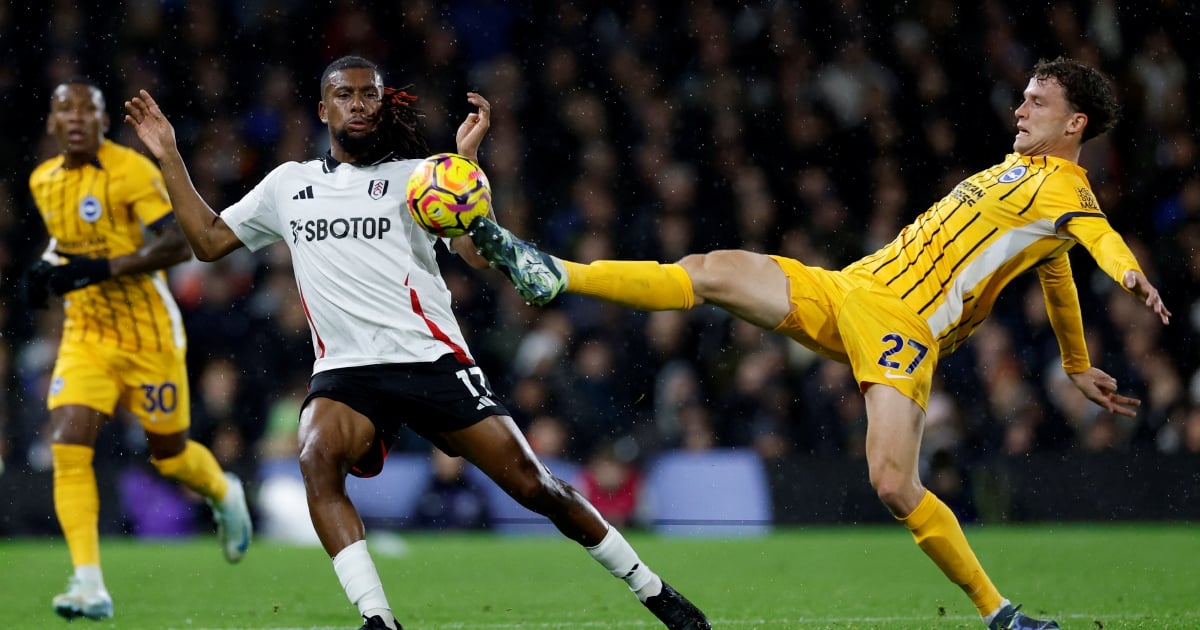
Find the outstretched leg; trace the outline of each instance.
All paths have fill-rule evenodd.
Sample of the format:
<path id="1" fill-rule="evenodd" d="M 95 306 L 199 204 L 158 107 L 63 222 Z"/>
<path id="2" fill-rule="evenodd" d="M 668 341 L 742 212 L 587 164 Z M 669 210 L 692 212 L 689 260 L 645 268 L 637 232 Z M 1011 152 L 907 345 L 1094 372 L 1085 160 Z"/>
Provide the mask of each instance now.
<path id="1" fill-rule="evenodd" d="M 868 425 L 866 448 L 871 482 L 880 499 L 896 518 L 908 528 L 917 544 L 954 584 L 959 586 L 973 602 L 984 621 L 994 630 L 1051 630 L 1059 627 L 1053 621 L 1045 622 L 1024 616 L 1001 595 L 989 578 L 968 543 L 959 522 L 949 507 L 921 484 L 918 473 L 918 456 L 925 414 L 916 403 L 893 387 L 875 384 L 866 390 Z"/>
<path id="2" fill-rule="evenodd" d="M 588 501 L 571 485 L 554 476 L 535 455 L 510 417 L 491 416 L 469 427 L 440 435 L 446 444 L 476 466 L 523 506 L 550 519 L 564 535 L 584 546 L 591 556 L 617 578 L 622 578 L 643 604 L 669 628 L 683 630 L 703 630 L 711 627 L 701 611 L 663 581 L 645 564 L 619 532 L 608 524 Z"/>
<path id="3" fill-rule="evenodd" d="M 482 255 L 509 277 L 520 294 L 533 304 L 545 304 L 564 291 L 607 301 L 640 310 L 685 310 L 700 304 L 714 304 L 749 322 L 772 331 L 791 311 L 788 278 L 770 256 L 742 250 L 723 250 L 687 256 L 674 265 L 651 261 L 627 261 L 603 260 L 585 264 L 559 259 L 516 237 L 489 219 L 480 217 L 472 225 L 469 233 Z"/>

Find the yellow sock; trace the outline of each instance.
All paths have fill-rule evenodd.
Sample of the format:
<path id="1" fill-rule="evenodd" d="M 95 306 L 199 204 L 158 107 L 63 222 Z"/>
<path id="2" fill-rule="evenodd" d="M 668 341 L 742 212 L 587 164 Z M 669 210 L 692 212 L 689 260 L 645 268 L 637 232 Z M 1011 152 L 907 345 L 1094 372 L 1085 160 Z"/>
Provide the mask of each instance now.
<path id="1" fill-rule="evenodd" d="M 654 311 L 663 310 L 683 310 L 692 308 L 695 300 L 692 283 L 686 271 L 679 264 L 664 264 L 653 261 L 613 261 L 601 260 L 586 265 L 568 261 L 562 261 L 567 274 L 567 290 L 572 293 L 598 298 L 640 310 Z"/>
<path id="2" fill-rule="evenodd" d="M 67 444 L 51 444 L 54 471 L 53 478 L 53 495 L 56 514 L 64 535 L 74 566 L 92 565 L 100 566 L 98 525 L 99 499 L 95 474 L 92 464 L 95 449 L 86 446 Z"/>
<path id="3" fill-rule="evenodd" d="M 228 482 L 223 473 L 222 469 L 209 449 L 194 441 L 188 440 L 186 447 L 179 455 L 161 460 L 152 458 L 151 462 L 162 475 L 180 482 L 203 496 L 219 502 L 224 499 L 228 488 Z"/>
<path id="4" fill-rule="evenodd" d="M 916 542 L 952 582 L 960 586 L 972 601 L 981 616 L 988 615 L 1001 605 L 1002 597 L 985 572 L 970 547 L 957 519 L 951 510 L 931 492 L 927 492 L 916 509 L 906 517 L 900 519 L 911 532 Z"/>

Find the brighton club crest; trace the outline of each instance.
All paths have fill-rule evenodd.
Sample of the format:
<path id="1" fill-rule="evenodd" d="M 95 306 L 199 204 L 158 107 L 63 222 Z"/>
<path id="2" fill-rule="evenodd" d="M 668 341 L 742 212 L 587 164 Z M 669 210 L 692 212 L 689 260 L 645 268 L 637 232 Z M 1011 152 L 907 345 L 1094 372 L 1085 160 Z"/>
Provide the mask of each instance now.
<path id="1" fill-rule="evenodd" d="M 1016 181 L 1025 175 L 1028 169 L 1025 165 L 1018 165 L 1009 169 L 998 178 L 1001 183 L 1011 183 Z"/>
<path id="2" fill-rule="evenodd" d="M 370 181 L 368 192 L 370 197 L 374 200 L 379 200 L 386 194 L 389 184 L 389 180 L 383 179 L 375 179 Z"/>
<path id="3" fill-rule="evenodd" d="M 85 221 L 89 223 L 94 223 L 99 220 L 103 213 L 103 208 L 101 202 L 94 196 L 89 194 L 81 200 L 78 209 L 80 217 Z"/>

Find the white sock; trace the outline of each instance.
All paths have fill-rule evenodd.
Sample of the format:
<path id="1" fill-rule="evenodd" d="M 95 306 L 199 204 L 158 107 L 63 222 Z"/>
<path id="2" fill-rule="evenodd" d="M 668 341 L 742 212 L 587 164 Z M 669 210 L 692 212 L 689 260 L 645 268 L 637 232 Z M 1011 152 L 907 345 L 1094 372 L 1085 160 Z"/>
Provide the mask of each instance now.
<path id="1" fill-rule="evenodd" d="M 391 629 L 395 627 L 395 620 L 388 603 L 374 563 L 367 549 L 366 540 L 359 540 L 338 552 L 332 561 L 335 572 L 348 598 L 358 609 L 364 617 L 381 616 Z"/>
<path id="2" fill-rule="evenodd" d="M 104 587 L 104 582 L 101 568 L 97 565 L 82 565 L 75 568 L 74 575 L 79 581 L 98 585 L 102 588 Z"/>
<path id="3" fill-rule="evenodd" d="M 615 577 L 622 578 L 642 602 L 660 593 L 662 589 L 662 580 L 644 564 L 640 560 L 637 554 L 623 537 L 618 530 L 610 526 L 604 539 L 595 547 L 585 547 L 589 554 Z"/>
<path id="4" fill-rule="evenodd" d="M 1006 606 L 1010 606 L 1011 602 L 1005 597 L 997 608 L 989 614 L 983 617 L 984 624 L 990 626 L 991 623 L 996 617 Z"/>

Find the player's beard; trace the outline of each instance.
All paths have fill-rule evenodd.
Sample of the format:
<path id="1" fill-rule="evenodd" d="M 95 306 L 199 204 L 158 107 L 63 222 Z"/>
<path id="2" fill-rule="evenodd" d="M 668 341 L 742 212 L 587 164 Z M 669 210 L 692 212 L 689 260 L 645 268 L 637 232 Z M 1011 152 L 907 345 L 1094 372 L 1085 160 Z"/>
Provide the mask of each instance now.
<path id="1" fill-rule="evenodd" d="M 354 157 L 356 162 L 362 164 L 367 164 L 375 162 L 385 154 L 384 135 L 377 129 L 365 135 L 352 135 L 343 127 L 334 133 L 334 137 L 345 152 Z"/>

